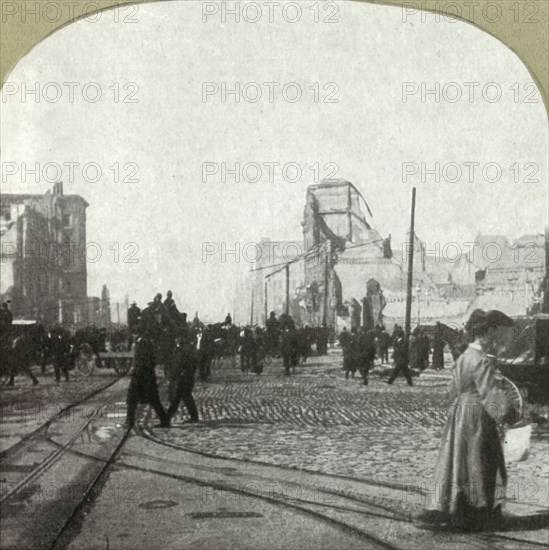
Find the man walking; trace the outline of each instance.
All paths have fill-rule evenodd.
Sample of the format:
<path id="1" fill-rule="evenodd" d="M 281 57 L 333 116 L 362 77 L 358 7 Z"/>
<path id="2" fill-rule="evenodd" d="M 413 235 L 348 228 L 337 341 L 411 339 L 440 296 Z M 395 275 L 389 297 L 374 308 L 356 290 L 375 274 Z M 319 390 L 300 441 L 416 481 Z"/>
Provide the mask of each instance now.
<path id="1" fill-rule="evenodd" d="M 298 355 L 299 351 L 298 348 L 297 333 L 293 322 L 288 324 L 282 335 L 281 350 L 285 372 L 283 373 L 287 376 L 291 375 L 291 371 L 295 369 L 298 363 Z"/>
<path id="2" fill-rule="evenodd" d="M 62 372 L 67 383 L 69 380 L 69 373 L 68 369 L 70 360 L 70 345 L 69 336 L 63 328 L 59 327 L 52 336 L 52 360 L 56 382 L 59 383 L 61 378 L 61 374 Z"/>
<path id="3" fill-rule="evenodd" d="M 399 374 L 403 374 L 406 379 L 409 386 L 413 386 L 410 370 L 408 368 L 408 356 L 405 338 L 401 336 L 394 343 L 394 351 L 393 355 L 394 359 L 395 367 L 387 383 L 391 385 Z"/>
<path id="4" fill-rule="evenodd" d="M 199 419 L 198 412 L 194 398 L 192 394 L 195 382 L 195 373 L 197 365 L 197 353 L 192 344 L 189 337 L 185 333 L 180 340 L 175 352 L 176 360 L 176 390 L 167 412 L 167 425 L 169 426 L 172 418 L 176 413 L 182 399 L 190 417 L 190 422 L 198 422 Z"/>
<path id="5" fill-rule="evenodd" d="M 134 354 L 134 367 L 127 395 L 127 414 L 125 426 L 131 428 L 134 424 L 137 407 L 140 403 L 147 403 L 152 406 L 159 418 L 160 422 L 160 427 L 169 427 L 169 421 L 160 400 L 157 383 L 155 369 L 155 347 L 153 337 L 153 333 L 150 327 L 142 324 L 140 328 L 142 332 L 142 336 L 137 341 Z"/>

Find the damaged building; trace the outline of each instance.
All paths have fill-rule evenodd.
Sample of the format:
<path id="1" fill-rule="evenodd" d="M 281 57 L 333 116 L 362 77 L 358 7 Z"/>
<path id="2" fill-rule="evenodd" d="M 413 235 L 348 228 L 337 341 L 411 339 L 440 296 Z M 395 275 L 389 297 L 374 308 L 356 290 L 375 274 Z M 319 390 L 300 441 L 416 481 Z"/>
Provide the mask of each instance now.
<path id="1" fill-rule="evenodd" d="M 1 240 L 1 275 L 0 298 L 3 302 L 9 302 L 14 317 L 22 319 L 36 319 L 51 323 L 61 322 L 66 323 L 86 322 L 88 318 L 87 291 L 87 272 L 85 251 L 86 241 L 86 211 L 88 204 L 80 195 L 63 195 L 63 183 L 58 183 L 44 194 L 2 194 L 0 198 L 1 208 L 0 234 Z"/>
<path id="2" fill-rule="evenodd" d="M 395 324 L 404 323 L 409 260 L 413 256 L 411 324 L 431 324 L 439 321 L 461 325 L 474 308 L 501 309 L 513 316 L 526 315 L 536 311 L 543 299 L 542 286 L 546 261 L 543 235 L 527 235 L 511 243 L 503 236 L 476 236 L 480 248 L 494 247 L 502 253 L 495 259 L 486 260 L 485 254 L 460 254 L 455 260 L 445 261 L 428 253 L 424 242 L 415 234 L 409 251 L 410 234 L 406 234 L 403 249 L 392 249 L 390 235 L 384 238 L 374 227 L 372 212 L 359 190 L 349 180 L 325 180 L 307 188 L 302 224 L 303 231 L 302 252 L 298 258 L 289 258 L 284 254 L 264 261 L 253 271 L 255 323 L 264 323 L 268 312 L 290 313 L 298 325 L 370 326 L 380 323 L 390 329 Z M 299 247 L 299 241 L 284 241 L 281 245 Z M 262 239 L 263 246 L 269 243 L 269 239 Z"/>

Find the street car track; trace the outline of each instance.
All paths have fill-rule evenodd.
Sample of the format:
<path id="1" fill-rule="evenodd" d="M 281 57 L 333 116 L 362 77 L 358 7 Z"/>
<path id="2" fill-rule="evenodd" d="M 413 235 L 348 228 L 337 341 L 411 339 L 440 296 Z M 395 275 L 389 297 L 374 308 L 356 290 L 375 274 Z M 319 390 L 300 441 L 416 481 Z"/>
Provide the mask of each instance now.
<path id="1" fill-rule="evenodd" d="M 123 459 L 116 461 L 132 430 L 128 430 L 108 460 L 102 460 L 73 449 L 68 452 L 103 462 L 100 470 L 79 503 L 58 533 L 50 548 L 55 548 L 58 542 L 74 521 L 84 506 L 94 499 L 94 493 L 111 466 L 116 462 L 124 468 L 160 476 L 217 490 L 260 499 L 276 506 L 290 508 L 302 514 L 312 516 L 321 521 L 325 521 L 346 532 L 368 540 L 380 548 L 396 550 L 404 550 L 399 547 L 360 527 L 351 524 L 343 519 L 338 519 L 330 516 L 321 510 L 327 509 L 348 515 L 352 514 L 399 522 L 412 523 L 410 516 L 390 507 L 368 499 L 362 495 L 344 494 L 324 488 L 316 490 L 326 495 L 336 496 L 358 506 L 346 506 L 323 503 L 295 497 L 286 497 L 282 500 L 222 483 L 201 480 L 193 477 L 135 465 Z M 528 546 L 532 548 L 546 547 L 545 544 L 520 538 L 491 533 L 482 534 L 472 533 L 461 534 L 467 538 L 468 547 L 481 550 L 499 547 L 494 545 L 498 540 L 509 543 L 519 543 L 523 549 Z M 172 447 L 144 433 L 141 429 L 137 428 L 137 434 L 157 445 Z M 132 456 L 161 460 L 151 455 L 133 454 Z M 317 472 L 307 472 L 315 475 L 327 477 L 336 477 Z M 294 469 L 269 464 L 270 468 Z M 233 461 L 251 463 L 249 460 L 228 459 Z M 275 481 L 271 478 L 259 476 L 264 481 Z M 383 514 L 378 511 L 388 512 L 392 515 Z M 362 479 L 356 480 L 371 485 Z M 365 509 L 365 506 L 378 510 Z M 50 439 L 55 445 L 61 445 Z"/>
<path id="2" fill-rule="evenodd" d="M 69 434 L 69 439 L 65 443 L 53 445 L 53 451 L 45 449 L 39 449 L 46 456 L 39 462 L 32 465 L 28 474 L 17 480 L 12 488 L 2 492 L 0 499 L 0 505 L 5 503 L 18 493 L 32 481 L 41 476 L 71 450 L 72 445 L 87 431 L 92 423 L 102 416 L 105 403 L 101 403 L 101 406 L 95 407 L 92 413 L 77 430 Z M 10 469 L 9 459 L 17 453 L 25 450 L 26 445 L 28 450 L 35 443 L 41 444 L 45 440 L 51 442 L 51 438 L 47 437 L 49 429 L 56 422 L 62 420 L 67 411 L 76 407 L 107 390 L 121 379 L 115 379 L 82 399 L 66 407 L 61 411 L 37 429 L 29 434 L 16 444 L 6 450 L 0 460 L 0 471 L 6 471 Z"/>
<path id="3" fill-rule="evenodd" d="M 235 494 L 257 498 L 274 505 L 278 507 L 289 508 L 302 514 L 311 516 L 321 521 L 326 522 L 343 531 L 354 535 L 362 539 L 367 539 L 381 549 L 394 550 L 407 550 L 394 545 L 373 534 L 326 515 L 320 512 L 315 511 L 295 503 L 283 502 L 277 499 L 241 489 L 233 488 L 229 488 L 225 485 L 212 482 L 205 482 L 189 476 L 184 476 L 149 468 L 139 467 L 122 462 L 123 466 L 134 470 L 169 478 L 178 481 L 190 483 L 220 491 L 230 492 Z M 293 499 L 299 502 L 305 502 L 298 499 Z"/>
<path id="4" fill-rule="evenodd" d="M 95 390 L 81 399 L 68 405 L 56 413 L 55 415 L 33 431 L 26 434 L 16 443 L 10 447 L 0 452 L 0 461 L 12 455 L 20 449 L 31 439 L 36 437 L 46 431 L 50 425 L 62 418 L 65 414 L 74 408 L 79 406 L 112 386 L 121 379 L 116 378 L 105 385 Z"/>
<path id="5" fill-rule="evenodd" d="M 426 493 L 413 486 L 408 486 L 401 484 L 382 482 L 364 478 L 355 478 L 350 476 L 338 475 L 286 466 L 276 465 L 260 461 L 227 457 L 205 453 L 160 440 L 139 426 L 136 431 L 142 437 L 158 445 L 209 458 L 232 461 L 285 470 L 297 471 L 302 470 L 312 475 L 320 477 L 345 479 L 368 486 L 398 490 L 402 490 L 419 495 Z M 361 505 L 368 505 L 393 515 L 390 517 L 373 512 L 343 507 L 341 511 L 355 512 L 376 517 L 414 524 L 411 517 L 391 507 L 369 499 L 363 496 L 353 495 L 346 493 L 342 495 L 338 491 L 333 491 L 322 487 L 321 492 L 346 499 Z M 541 547 L 548 548 L 545 544 L 516 537 L 512 537 L 496 533 L 465 533 L 469 541 L 478 543 L 480 549 L 485 549 L 487 544 L 495 542 L 494 538 L 506 542 L 513 542 L 534 547 Z M 326 507 L 333 509 L 338 508 L 330 505 L 315 502 L 315 506 Z M 264 481 L 274 481 L 265 476 Z"/>

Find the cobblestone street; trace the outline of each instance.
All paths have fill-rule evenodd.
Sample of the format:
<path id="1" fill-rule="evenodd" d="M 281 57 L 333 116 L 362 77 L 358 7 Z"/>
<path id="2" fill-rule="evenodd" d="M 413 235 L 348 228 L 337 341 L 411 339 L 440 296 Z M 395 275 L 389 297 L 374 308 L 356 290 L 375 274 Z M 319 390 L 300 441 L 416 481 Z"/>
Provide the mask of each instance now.
<path id="1" fill-rule="evenodd" d="M 149 417 L 147 424 L 157 438 L 192 450 L 214 455 L 385 482 L 416 485 L 427 489 L 432 476 L 447 408 L 446 387 L 451 375 L 448 368 L 440 373 L 429 371 L 414 380 L 415 385 L 409 388 L 403 379 L 397 379 L 392 387 L 386 384 L 386 367 L 377 366 L 371 374 L 369 386 L 364 386 L 360 377 L 346 380 L 340 368 L 341 356 L 312 358 L 291 377 L 283 377 L 282 366 L 276 361 L 259 376 L 224 367 L 214 370 L 212 382 L 196 384 L 195 395 L 202 421 L 196 425 L 184 423 L 186 412 L 180 410 L 170 430 L 153 430 L 156 419 Z M 509 482 L 507 499 L 544 507 L 549 506 L 549 465 L 546 460 L 549 450 L 549 435 L 546 431 L 534 430 L 529 458 L 525 461 L 508 464 Z"/>

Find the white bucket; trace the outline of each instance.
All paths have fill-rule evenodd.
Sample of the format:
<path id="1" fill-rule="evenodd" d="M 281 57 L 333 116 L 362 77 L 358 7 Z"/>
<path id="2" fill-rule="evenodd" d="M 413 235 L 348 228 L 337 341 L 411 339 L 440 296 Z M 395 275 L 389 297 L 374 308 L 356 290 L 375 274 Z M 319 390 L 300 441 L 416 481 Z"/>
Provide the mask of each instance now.
<path id="1" fill-rule="evenodd" d="M 505 431 L 504 448 L 504 456 L 506 462 L 516 462 L 524 460 L 528 457 L 532 429 L 532 425 L 520 423 L 510 427 Z"/>

